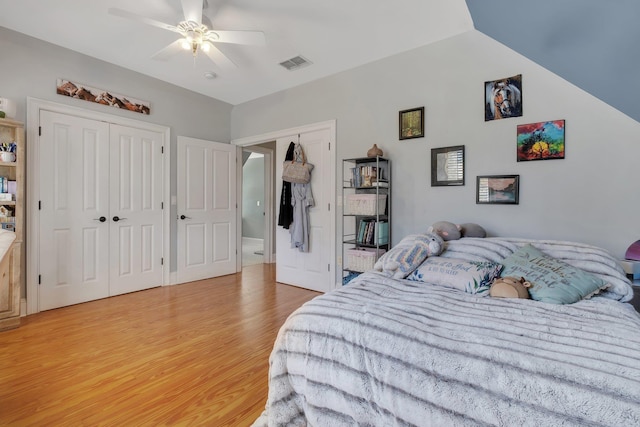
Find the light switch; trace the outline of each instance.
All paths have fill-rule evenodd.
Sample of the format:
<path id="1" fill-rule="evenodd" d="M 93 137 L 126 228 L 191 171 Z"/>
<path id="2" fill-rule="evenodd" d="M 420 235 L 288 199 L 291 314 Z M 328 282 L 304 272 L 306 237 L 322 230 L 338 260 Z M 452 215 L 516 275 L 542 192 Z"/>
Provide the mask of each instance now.
<path id="1" fill-rule="evenodd" d="M 260 206 L 260 202 L 259 199 L 257 202 L 257 206 Z"/>

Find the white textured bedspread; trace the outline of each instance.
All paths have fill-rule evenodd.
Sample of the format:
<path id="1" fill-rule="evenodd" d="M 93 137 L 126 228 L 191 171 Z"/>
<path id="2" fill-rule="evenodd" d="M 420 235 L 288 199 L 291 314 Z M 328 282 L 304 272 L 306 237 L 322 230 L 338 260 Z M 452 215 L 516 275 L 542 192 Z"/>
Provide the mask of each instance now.
<path id="1" fill-rule="evenodd" d="M 270 360 L 270 385 L 266 409 L 254 426 L 475 426 L 482 425 L 517 426 L 640 426 L 640 317 L 630 305 L 602 297 L 564 306 L 525 300 L 492 299 L 417 282 L 389 279 L 371 271 L 360 276 L 345 287 L 312 300 L 292 314 L 279 332 Z"/>

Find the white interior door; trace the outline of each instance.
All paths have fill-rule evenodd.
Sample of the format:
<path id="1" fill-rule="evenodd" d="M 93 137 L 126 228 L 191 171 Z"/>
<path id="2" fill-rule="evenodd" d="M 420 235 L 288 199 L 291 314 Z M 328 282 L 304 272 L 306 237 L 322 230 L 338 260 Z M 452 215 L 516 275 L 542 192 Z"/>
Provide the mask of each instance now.
<path id="1" fill-rule="evenodd" d="M 177 278 L 180 283 L 235 273 L 237 256 L 236 245 L 236 147 L 232 145 L 178 136 L 177 173 L 177 210 L 178 216 L 177 239 L 178 252 L 177 261 Z"/>
<path id="2" fill-rule="evenodd" d="M 322 129 L 316 131 L 300 133 L 299 140 L 305 152 L 308 162 L 314 165 L 311 182 L 314 204 L 309 210 L 309 251 L 305 253 L 291 247 L 290 231 L 281 227 L 277 227 L 276 234 L 276 251 L 277 255 L 276 270 L 276 281 L 322 292 L 326 292 L 334 288 L 334 274 L 331 270 L 331 252 L 332 240 L 331 217 L 333 213 L 330 206 L 334 189 L 332 187 L 332 161 L 330 149 L 330 141 L 331 133 L 329 129 Z M 298 135 L 278 139 L 276 143 L 276 159 L 284 160 L 290 142 L 298 142 Z M 280 177 L 282 173 L 282 161 L 276 161 L 276 177 Z M 282 188 L 282 180 L 277 180 L 276 193 L 279 200 Z"/>
<path id="3" fill-rule="evenodd" d="M 109 125 L 101 122 L 42 110 L 40 117 L 41 130 L 40 163 L 40 243 L 39 248 L 40 270 L 39 302 L 41 311 L 109 296 L 109 255 L 108 251 L 109 231 Z"/>
<path id="4" fill-rule="evenodd" d="M 163 244 L 162 217 L 163 201 L 163 164 L 162 157 L 163 137 L 160 133 L 112 124 L 110 128 L 110 258 L 110 295 L 116 295 L 145 289 L 162 284 Z"/>

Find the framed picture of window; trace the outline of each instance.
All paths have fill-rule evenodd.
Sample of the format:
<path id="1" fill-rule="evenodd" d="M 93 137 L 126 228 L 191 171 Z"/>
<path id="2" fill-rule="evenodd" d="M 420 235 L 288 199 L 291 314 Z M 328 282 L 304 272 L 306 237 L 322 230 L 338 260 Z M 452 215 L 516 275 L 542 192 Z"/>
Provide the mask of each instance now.
<path id="1" fill-rule="evenodd" d="M 399 140 L 424 137 L 424 106 L 416 108 L 405 110 L 399 112 Z"/>
<path id="2" fill-rule="evenodd" d="M 431 150 L 431 186 L 456 186 L 465 185 L 464 166 L 465 148 L 463 144 L 456 146 L 436 148 Z"/>
<path id="3" fill-rule="evenodd" d="M 477 176 L 476 201 L 477 204 L 519 204 L 519 175 L 494 175 L 490 176 Z"/>

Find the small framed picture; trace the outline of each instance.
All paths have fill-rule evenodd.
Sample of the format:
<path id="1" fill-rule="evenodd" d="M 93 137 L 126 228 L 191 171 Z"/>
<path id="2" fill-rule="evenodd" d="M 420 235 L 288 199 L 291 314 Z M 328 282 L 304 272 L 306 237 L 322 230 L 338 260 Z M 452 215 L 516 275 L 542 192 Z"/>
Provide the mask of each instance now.
<path id="1" fill-rule="evenodd" d="M 526 161 L 556 159 L 564 159 L 565 155 L 565 120 L 551 121 L 517 125 L 517 162 Z"/>
<path id="2" fill-rule="evenodd" d="M 485 121 L 489 121 L 522 116 L 522 74 L 514 76 L 485 82 Z"/>
<path id="3" fill-rule="evenodd" d="M 519 204 L 519 175 L 493 175 L 491 176 L 477 176 L 476 201 L 477 204 Z"/>
<path id="4" fill-rule="evenodd" d="M 399 140 L 424 137 L 424 107 L 420 107 L 418 108 L 404 110 L 399 112 Z"/>
<path id="5" fill-rule="evenodd" d="M 465 152 L 464 145 L 437 148 L 431 149 L 431 186 L 457 186 L 465 184 L 464 169 L 464 156 Z"/>

